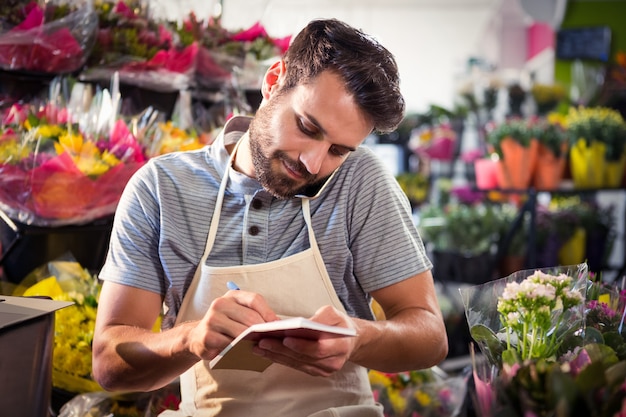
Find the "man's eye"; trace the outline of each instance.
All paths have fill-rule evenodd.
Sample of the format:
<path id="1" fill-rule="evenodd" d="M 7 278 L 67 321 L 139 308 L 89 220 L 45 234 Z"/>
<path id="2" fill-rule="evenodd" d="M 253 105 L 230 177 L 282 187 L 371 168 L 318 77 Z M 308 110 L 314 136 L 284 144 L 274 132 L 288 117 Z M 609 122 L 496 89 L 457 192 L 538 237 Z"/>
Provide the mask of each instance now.
<path id="1" fill-rule="evenodd" d="M 343 156 L 349 153 L 351 151 L 350 150 L 346 148 L 341 146 L 336 146 L 334 145 L 330 147 L 329 152 L 334 155 L 337 156 Z"/>
<path id="2" fill-rule="evenodd" d="M 308 129 L 305 125 L 302 120 L 298 119 L 297 123 L 300 130 L 305 134 L 309 136 L 315 136 L 317 133 L 318 132 L 314 129 Z"/>

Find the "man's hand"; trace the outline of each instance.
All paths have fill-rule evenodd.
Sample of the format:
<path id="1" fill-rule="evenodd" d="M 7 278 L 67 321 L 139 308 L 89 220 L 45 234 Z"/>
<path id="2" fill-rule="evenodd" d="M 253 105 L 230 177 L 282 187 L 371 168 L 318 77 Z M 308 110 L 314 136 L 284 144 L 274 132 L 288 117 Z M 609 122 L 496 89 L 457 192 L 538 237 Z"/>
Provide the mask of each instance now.
<path id="1" fill-rule="evenodd" d="M 286 337 L 282 340 L 269 338 L 260 340 L 258 345 L 254 348 L 254 352 L 273 361 L 307 373 L 314 376 L 329 376 L 341 369 L 348 360 L 355 344 L 354 337 L 322 336 L 319 340 L 314 340 L 291 337 Z M 331 306 L 324 306 L 319 309 L 310 319 L 324 324 L 345 327 L 354 327 L 351 319 Z"/>
<path id="2" fill-rule="evenodd" d="M 236 337 L 251 325 L 271 321 L 278 320 L 279 318 L 260 294 L 238 290 L 230 290 L 223 296 L 216 299 L 212 302 L 207 312 L 189 333 L 189 350 L 200 359 L 211 360 Z"/>

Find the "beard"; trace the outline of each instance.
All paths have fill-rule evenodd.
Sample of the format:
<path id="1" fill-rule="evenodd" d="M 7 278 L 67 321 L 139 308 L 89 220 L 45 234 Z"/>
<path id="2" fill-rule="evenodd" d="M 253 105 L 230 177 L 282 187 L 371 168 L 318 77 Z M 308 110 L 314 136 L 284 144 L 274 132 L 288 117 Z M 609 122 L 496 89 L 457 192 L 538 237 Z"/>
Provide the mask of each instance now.
<path id="1" fill-rule="evenodd" d="M 270 122 L 273 111 L 276 107 L 276 101 L 270 101 L 259 108 L 249 127 L 249 146 L 257 180 L 273 196 L 280 199 L 288 199 L 298 195 L 310 195 L 324 183 L 328 177 L 320 178 L 316 175 L 309 173 L 304 164 L 287 156 L 285 152 L 278 150 L 274 151 L 270 154 L 266 154 L 266 150 L 270 148 L 273 141 L 271 136 L 272 128 Z M 285 165 L 291 170 L 301 175 L 301 180 L 297 180 L 283 173 L 281 169 L 281 165 Z"/>

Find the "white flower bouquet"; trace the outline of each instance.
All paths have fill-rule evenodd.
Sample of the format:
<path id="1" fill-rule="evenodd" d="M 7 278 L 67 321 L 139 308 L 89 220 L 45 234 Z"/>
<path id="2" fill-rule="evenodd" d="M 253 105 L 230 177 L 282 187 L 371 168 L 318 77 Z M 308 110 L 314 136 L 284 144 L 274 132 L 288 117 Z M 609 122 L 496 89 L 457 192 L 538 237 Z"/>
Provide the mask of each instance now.
<path id="1" fill-rule="evenodd" d="M 588 281 L 587 264 L 519 271 L 507 277 L 460 290 L 471 335 L 489 362 L 493 365 L 500 367 L 503 361 L 512 364 L 528 360 L 556 358 L 567 336 L 573 336 L 568 340 L 579 340 L 581 344 L 584 330 L 584 303 Z M 564 349 L 573 347 L 568 344 Z"/>

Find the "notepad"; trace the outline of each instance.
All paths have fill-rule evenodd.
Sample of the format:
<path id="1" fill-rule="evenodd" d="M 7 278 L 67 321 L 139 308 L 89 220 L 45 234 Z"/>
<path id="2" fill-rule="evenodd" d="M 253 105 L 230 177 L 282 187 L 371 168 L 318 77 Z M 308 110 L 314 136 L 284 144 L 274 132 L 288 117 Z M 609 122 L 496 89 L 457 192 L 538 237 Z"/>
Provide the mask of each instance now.
<path id="1" fill-rule="evenodd" d="M 243 332 L 216 356 L 209 364 L 211 369 L 229 369 L 248 370 L 261 372 L 274 362 L 270 360 L 255 354 L 251 350 L 261 338 L 275 338 L 294 337 L 317 340 L 323 337 L 335 337 L 356 336 L 356 330 L 351 328 L 327 325 L 300 317 L 295 317 L 275 321 L 257 324 L 251 326 Z"/>

